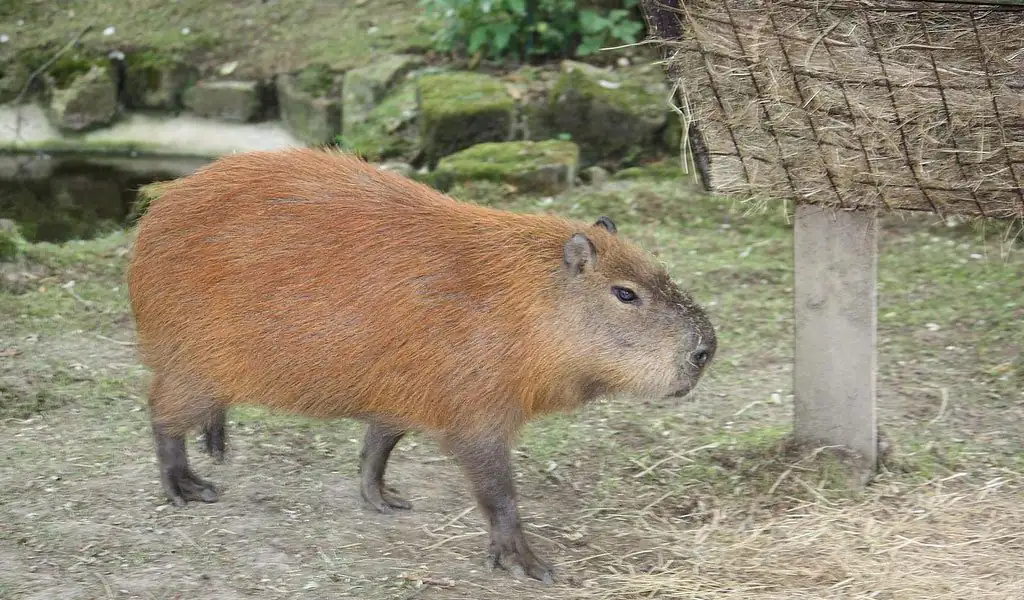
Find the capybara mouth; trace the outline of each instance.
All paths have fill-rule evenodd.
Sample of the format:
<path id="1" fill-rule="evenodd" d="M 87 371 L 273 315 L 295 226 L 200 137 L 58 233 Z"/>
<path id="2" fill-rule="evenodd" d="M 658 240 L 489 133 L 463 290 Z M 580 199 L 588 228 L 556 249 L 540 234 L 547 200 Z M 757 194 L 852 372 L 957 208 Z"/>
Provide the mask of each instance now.
<path id="1" fill-rule="evenodd" d="M 690 394 L 693 390 L 695 386 L 693 384 L 687 383 L 677 389 L 669 394 L 668 397 L 673 398 L 684 398 Z"/>

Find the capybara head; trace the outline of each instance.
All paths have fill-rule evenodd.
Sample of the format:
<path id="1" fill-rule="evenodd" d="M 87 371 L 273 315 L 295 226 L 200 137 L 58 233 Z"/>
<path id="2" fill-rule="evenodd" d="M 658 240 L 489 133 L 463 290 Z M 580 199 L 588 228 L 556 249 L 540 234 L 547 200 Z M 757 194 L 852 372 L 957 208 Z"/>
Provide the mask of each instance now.
<path id="1" fill-rule="evenodd" d="M 717 341 L 714 328 L 704 310 L 672 281 L 665 269 L 644 251 L 620 238 L 613 222 L 606 217 L 602 217 L 587 230 L 578 232 L 564 242 L 563 255 L 567 294 L 562 306 L 568 333 L 579 340 L 589 359 L 586 386 L 593 395 L 623 393 L 660 397 L 683 397 L 693 390 L 716 351 Z"/>

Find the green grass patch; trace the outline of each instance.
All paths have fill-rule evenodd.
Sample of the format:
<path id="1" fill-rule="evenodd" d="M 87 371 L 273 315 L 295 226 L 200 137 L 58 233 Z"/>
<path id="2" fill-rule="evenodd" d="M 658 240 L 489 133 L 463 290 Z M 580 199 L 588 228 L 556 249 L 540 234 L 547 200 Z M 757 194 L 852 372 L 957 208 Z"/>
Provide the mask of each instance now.
<path id="1" fill-rule="evenodd" d="M 792 357 L 792 234 L 783 212 L 745 216 L 743 206 L 726 199 L 693 192 L 672 179 L 646 177 L 583 188 L 553 197 L 514 195 L 499 183 L 465 181 L 450 192 L 455 197 L 518 211 L 555 213 L 591 221 L 603 213 L 615 220 L 621 232 L 653 252 L 711 313 L 719 332 L 720 351 L 704 385 L 709 390 L 698 405 L 673 406 L 627 399 L 603 401 L 574 414 L 552 416 L 527 426 L 519 445 L 524 467 L 557 485 L 575 472 L 601 472 L 592 502 L 629 491 L 631 485 L 668 486 L 679 493 L 728 497 L 840 497 L 847 492 L 842 460 L 825 452 L 809 458 L 787 445 L 792 413 L 787 399 Z M 879 382 L 888 395 L 880 404 L 884 417 L 898 433 L 888 476 L 923 482 L 973 468 L 1020 468 L 1021 452 L 1005 442 L 1021 432 L 1019 423 L 1000 415 L 1017 414 L 1024 371 L 1019 342 L 1024 336 L 1019 294 L 1024 262 L 1017 253 L 993 260 L 1001 239 L 998 229 L 968 235 L 921 218 L 915 228 L 902 219 L 887 217 L 880 246 Z M 0 359 L 6 417 L 18 417 L 76 406 L 144 408 L 143 370 L 139 367 L 116 370 L 87 357 L 101 355 L 105 344 L 97 335 L 124 339 L 128 307 L 123 279 L 131 233 L 120 231 L 90 241 L 27 244 L 17 260 L 0 264 L 0 313 L 13 316 L 0 322 L 0 349 L 18 347 L 21 355 Z M 362 424 L 348 420 L 326 422 L 254 407 L 235 407 L 230 418 L 242 428 L 292 431 L 325 446 L 362 438 Z M 47 340 L 81 350 L 56 351 L 57 346 L 32 347 Z M 91 369 L 74 370 L 79 352 Z M 763 402 L 776 391 L 784 400 Z M 941 389 L 949 404 L 940 411 Z"/>
<path id="2" fill-rule="evenodd" d="M 144 48 L 157 55 L 196 64 L 206 61 L 214 65 L 239 60 L 235 77 L 266 76 L 280 72 L 291 72 L 313 63 L 325 64 L 336 70 L 345 70 L 366 64 L 377 54 L 430 47 L 432 34 L 441 25 L 417 6 L 415 0 L 386 0 L 376 3 L 326 3 L 304 0 L 282 3 L 254 3 L 210 2 L 203 0 L 182 0 L 175 2 L 146 0 L 117 5 L 103 0 L 72 0 L 56 3 L 19 2 L 4 5 L 6 23 L 24 20 L 24 25 L 8 28 L 9 42 L 0 46 L 0 65 L 28 52 L 47 53 L 47 57 L 74 38 L 87 24 L 94 28 L 80 39 L 82 54 L 105 56 L 112 46 L 127 45 Z M 115 28 L 111 36 L 102 35 L 107 26 Z"/>

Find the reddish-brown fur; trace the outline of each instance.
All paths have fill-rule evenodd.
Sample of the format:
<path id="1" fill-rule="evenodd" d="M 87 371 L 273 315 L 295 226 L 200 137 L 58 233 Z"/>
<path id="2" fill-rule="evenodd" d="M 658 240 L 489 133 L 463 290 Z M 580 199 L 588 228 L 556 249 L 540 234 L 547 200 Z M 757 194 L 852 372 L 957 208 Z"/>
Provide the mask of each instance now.
<path id="1" fill-rule="evenodd" d="M 605 227 L 541 215 L 517 214 L 456 201 L 428 187 L 341 153 L 297 149 L 228 156 L 191 175 L 166 184 L 140 221 L 127 278 L 143 361 L 155 371 L 150 403 L 158 444 L 173 444 L 192 427 L 214 421 L 230 403 L 249 403 L 321 417 L 354 417 L 377 425 L 374 436 L 414 429 L 437 433 L 445 442 L 482 440 L 507 447 L 521 425 L 536 415 L 573 408 L 601 394 L 621 392 L 658 396 L 689 392 L 714 352 L 714 331 L 702 312 L 645 253 Z M 644 301 L 628 307 L 610 293 L 611 285 L 629 285 Z M 704 351 L 699 365 L 686 365 L 697 348 Z M 577 265 L 571 251 L 583 252 Z M 386 461 L 389 446 L 376 457 Z"/>

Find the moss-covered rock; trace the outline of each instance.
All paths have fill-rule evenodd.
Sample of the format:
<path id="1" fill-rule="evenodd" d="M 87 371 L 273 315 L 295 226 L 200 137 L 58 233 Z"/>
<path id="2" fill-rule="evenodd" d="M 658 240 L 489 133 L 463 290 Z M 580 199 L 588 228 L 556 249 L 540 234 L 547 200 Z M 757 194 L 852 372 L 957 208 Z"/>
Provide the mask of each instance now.
<path id="1" fill-rule="evenodd" d="M 17 98 L 28 82 L 30 74 L 30 70 L 27 65 L 18 62 L 0 65 L 0 105 L 12 101 Z"/>
<path id="2" fill-rule="evenodd" d="M 371 118 L 371 114 L 392 89 L 401 82 L 406 75 L 424 64 L 423 58 L 415 55 L 398 54 L 387 56 L 366 66 L 349 70 L 345 76 L 345 84 L 342 96 L 343 131 L 348 131 Z"/>
<path id="3" fill-rule="evenodd" d="M 672 161 L 661 161 L 642 166 L 630 167 L 618 171 L 611 177 L 615 180 L 630 180 L 651 178 L 656 179 L 682 179 L 685 175 L 677 159 Z"/>
<path id="4" fill-rule="evenodd" d="M 183 96 L 183 105 L 198 116 L 233 122 L 248 122 L 256 120 L 262 112 L 262 87 L 259 81 L 232 81 L 202 80 L 186 90 Z"/>
<path id="5" fill-rule="evenodd" d="M 23 247 L 25 243 L 19 232 L 17 225 L 13 221 L 6 219 L 0 219 L 0 262 L 7 262 L 12 261 L 18 257 L 23 251 Z"/>
<path id="6" fill-rule="evenodd" d="M 547 118 L 549 92 L 559 74 L 558 69 L 526 65 L 504 76 L 502 80 L 516 102 L 517 109 L 514 139 L 539 140 L 558 138 L 558 133 L 551 128 Z"/>
<path id="7" fill-rule="evenodd" d="M 194 84 L 198 78 L 198 69 L 180 62 L 172 57 L 152 51 L 143 51 L 125 56 L 124 98 L 126 106 L 132 109 L 177 110 L 183 107 L 182 99 L 185 89 Z"/>
<path id="8" fill-rule="evenodd" d="M 309 145 L 323 145 L 333 142 L 341 130 L 342 111 L 340 97 L 343 77 L 327 72 L 329 78 L 319 71 L 314 72 L 316 79 L 307 71 L 296 75 L 282 74 L 277 77 L 277 97 L 281 119 L 286 126 L 297 139 Z"/>
<path id="9" fill-rule="evenodd" d="M 483 74 L 463 72 L 454 72 L 419 76 L 417 90 L 421 139 L 428 166 L 433 168 L 441 158 L 479 143 L 505 141 L 510 139 L 515 111 L 515 102 L 500 80 Z"/>
<path id="10" fill-rule="evenodd" d="M 80 48 L 70 52 L 62 54 L 46 68 L 45 73 L 52 81 L 58 89 L 66 89 L 73 81 L 96 67 L 110 67 L 110 60 Z M 44 52 L 40 54 L 35 54 L 28 58 L 28 64 L 34 69 L 49 61 L 52 57 Z M 36 62 L 40 63 L 37 67 Z"/>
<path id="11" fill-rule="evenodd" d="M 633 161 L 661 146 L 660 134 L 666 125 L 668 112 L 668 89 L 660 72 L 650 66 L 614 71 L 608 71 L 573 61 L 564 61 L 561 74 L 550 94 L 547 118 L 551 130 L 569 135 L 580 147 L 583 163 Z"/>
<path id="12" fill-rule="evenodd" d="M 48 98 L 48 115 L 52 123 L 58 128 L 67 132 L 83 132 L 107 125 L 115 119 L 118 109 L 117 85 L 110 68 L 93 65 L 84 73 L 65 77 L 47 76 Z"/>
<path id="13" fill-rule="evenodd" d="M 382 164 L 377 167 L 381 170 L 394 172 L 406 178 L 415 178 L 416 170 L 409 164 L 402 162 L 387 162 Z"/>
<path id="14" fill-rule="evenodd" d="M 301 70 L 292 77 L 292 84 L 296 90 L 313 98 L 340 96 L 341 92 L 339 85 L 340 81 L 338 75 L 328 65 L 321 63 L 314 63 Z"/>
<path id="15" fill-rule="evenodd" d="M 583 170 L 581 176 L 588 184 L 595 186 L 599 186 L 607 182 L 610 176 L 607 170 L 599 166 L 593 165 Z"/>
<path id="16" fill-rule="evenodd" d="M 343 126 L 341 145 L 370 161 L 381 161 L 387 159 L 412 161 L 420 150 L 418 130 L 417 111 L 416 82 L 408 81 L 401 85 L 374 108 L 366 119 Z"/>
<path id="17" fill-rule="evenodd" d="M 440 189 L 447 189 L 457 183 L 483 180 L 509 184 L 524 192 L 554 194 L 572 187 L 576 177 L 579 158 L 579 149 L 574 143 L 556 140 L 481 143 L 441 159 L 435 171 L 431 173 L 429 180 Z"/>

